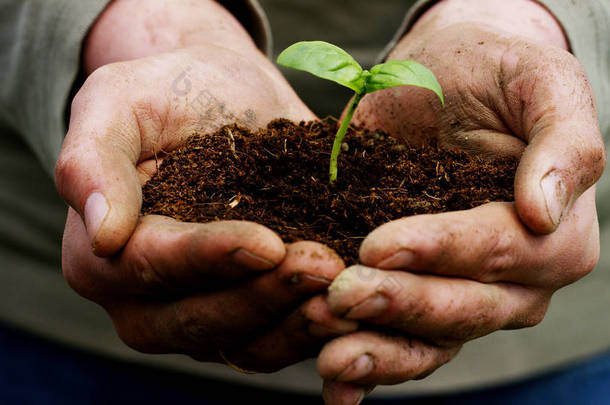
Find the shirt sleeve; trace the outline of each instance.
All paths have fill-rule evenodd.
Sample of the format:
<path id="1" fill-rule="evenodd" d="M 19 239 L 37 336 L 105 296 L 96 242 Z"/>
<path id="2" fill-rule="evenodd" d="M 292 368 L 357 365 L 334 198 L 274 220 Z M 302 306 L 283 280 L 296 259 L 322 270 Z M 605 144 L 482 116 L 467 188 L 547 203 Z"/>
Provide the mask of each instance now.
<path id="1" fill-rule="evenodd" d="M 4 71 L 0 78 L 0 123 L 20 134 L 49 174 L 53 174 L 53 167 L 66 131 L 64 119 L 66 112 L 68 98 L 80 66 L 81 44 L 89 28 L 99 14 L 106 6 L 109 0 L 0 0 L 0 65 Z"/>
<path id="2" fill-rule="evenodd" d="M 562 25 L 568 39 L 572 52 L 579 60 L 586 72 L 594 91 L 598 106 L 601 130 L 606 142 L 610 141 L 610 84 L 610 0 L 590 0 L 584 1 L 562 0 L 541 0 L 540 2 L 555 16 Z"/>

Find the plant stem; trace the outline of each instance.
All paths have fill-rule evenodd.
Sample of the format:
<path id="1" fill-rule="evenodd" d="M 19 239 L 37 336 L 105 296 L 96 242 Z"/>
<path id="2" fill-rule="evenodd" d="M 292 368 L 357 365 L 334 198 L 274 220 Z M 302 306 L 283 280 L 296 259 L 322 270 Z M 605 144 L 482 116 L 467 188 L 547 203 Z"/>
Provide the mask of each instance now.
<path id="1" fill-rule="evenodd" d="M 330 173 L 330 183 L 332 184 L 336 181 L 337 175 L 337 161 L 341 148 L 344 137 L 349 126 L 354 113 L 360 101 L 364 94 L 355 93 L 357 94 L 351 100 L 341 124 L 336 134 L 331 154 L 329 175 Z"/>

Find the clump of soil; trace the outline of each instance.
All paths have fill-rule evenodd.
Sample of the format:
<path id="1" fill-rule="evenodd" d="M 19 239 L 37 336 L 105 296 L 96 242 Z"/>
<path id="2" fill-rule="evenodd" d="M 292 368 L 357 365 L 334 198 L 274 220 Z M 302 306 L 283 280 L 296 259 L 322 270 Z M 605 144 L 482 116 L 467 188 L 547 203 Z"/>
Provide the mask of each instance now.
<path id="1" fill-rule="evenodd" d="M 270 122 L 266 129 L 254 133 L 235 125 L 225 126 L 213 134 L 194 135 L 181 147 L 165 157 L 154 177 L 143 188 L 143 213 L 165 215 L 186 222 L 204 222 L 220 220 L 249 220 L 264 224 L 278 233 L 284 241 L 311 240 L 323 243 L 334 249 L 350 264 L 356 262 L 358 249 L 363 238 L 375 228 L 391 220 L 410 215 L 468 209 L 492 201 L 513 201 L 513 183 L 517 162 L 513 160 L 487 161 L 456 150 L 443 150 L 433 143 L 418 147 L 405 145 L 382 133 L 350 128 L 339 159 L 339 177 L 332 186 L 328 181 L 328 164 L 337 124 L 333 120 L 318 121 L 296 124 L 283 119 Z"/>

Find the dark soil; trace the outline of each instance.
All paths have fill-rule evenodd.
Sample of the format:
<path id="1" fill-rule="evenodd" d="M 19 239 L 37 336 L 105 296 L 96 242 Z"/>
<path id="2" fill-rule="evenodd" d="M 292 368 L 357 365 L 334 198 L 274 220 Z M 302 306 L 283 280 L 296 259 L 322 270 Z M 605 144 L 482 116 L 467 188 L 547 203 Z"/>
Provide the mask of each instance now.
<path id="1" fill-rule="evenodd" d="M 164 157 L 157 173 L 143 188 L 143 213 L 165 215 L 186 222 L 205 222 L 227 219 L 256 221 L 276 231 L 285 241 L 312 240 L 323 243 L 334 249 L 350 264 L 356 262 L 359 245 L 366 235 L 381 224 L 404 216 L 467 209 L 492 201 L 513 201 L 513 183 L 517 162 L 513 160 L 486 161 L 456 150 L 444 150 L 431 143 L 417 148 L 402 144 L 382 133 L 351 129 L 347 133 L 343 150 L 339 158 L 339 176 L 334 185 L 328 185 L 328 167 L 331 149 L 337 123 L 331 120 L 296 124 L 286 120 L 275 120 L 264 130 L 254 133 L 235 125 L 225 126 L 214 134 L 194 135 L 180 148 Z"/>

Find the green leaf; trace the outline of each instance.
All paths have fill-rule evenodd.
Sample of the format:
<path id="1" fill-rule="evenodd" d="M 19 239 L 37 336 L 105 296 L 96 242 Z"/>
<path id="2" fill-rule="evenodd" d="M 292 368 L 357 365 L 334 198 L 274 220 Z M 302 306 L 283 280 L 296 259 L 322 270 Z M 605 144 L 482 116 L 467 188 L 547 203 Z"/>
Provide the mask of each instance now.
<path id="1" fill-rule="evenodd" d="M 407 85 L 415 86 L 425 88 L 433 91 L 439 98 L 444 107 L 444 99 L 441 87 L 433 73 L 420 63 L 410 60 L 392 60 L 385 63 L 377 65 L 370 69 L 371 75 L 366 83 L 365 92 L 368 93 L 392 87 Z"/>
<path id="2" fill-rule="evenodd" d="M 346 52 L 342 49 L 332 44 L 321 41 L 302 41 L 294 44 L 287 48 L 278 56 L 277 63 L 283 66 L 308 72 L 316 76 L 333 81 L 349 88 L 360 94 L 363 90 L 364 84 L 363 71 L 360 65 Z"/>

